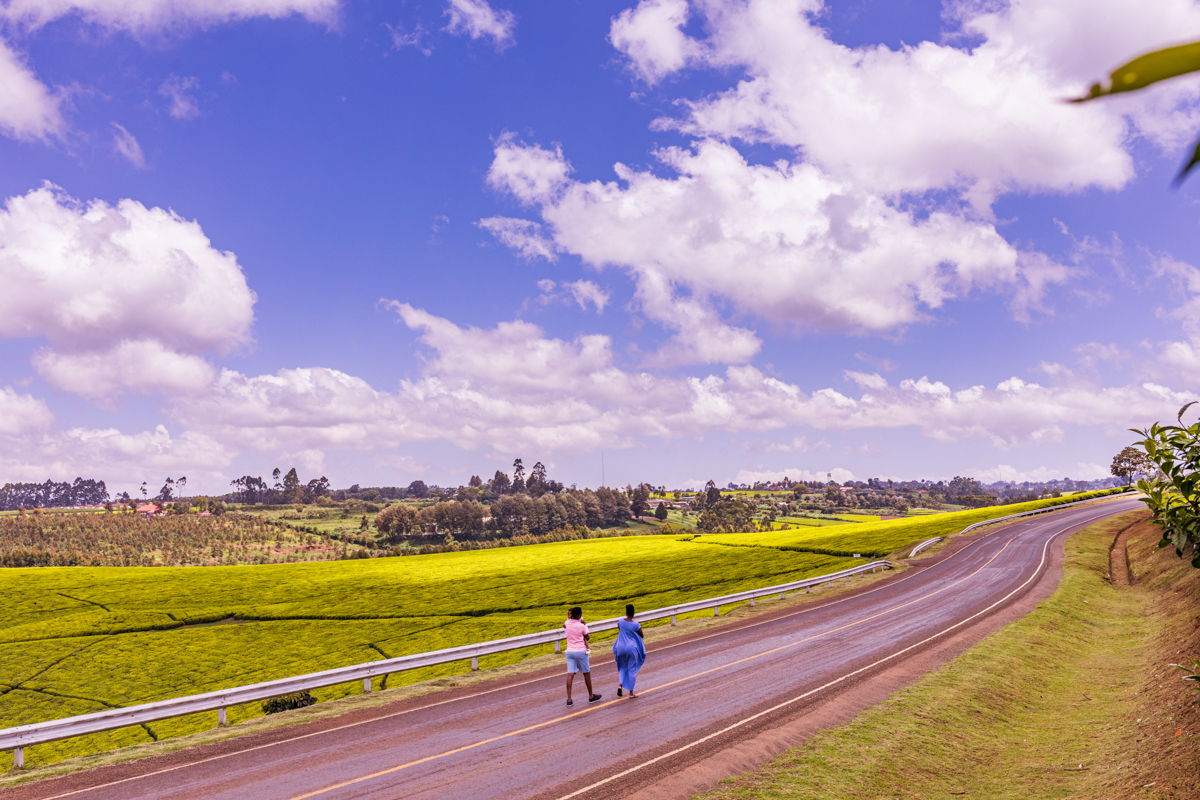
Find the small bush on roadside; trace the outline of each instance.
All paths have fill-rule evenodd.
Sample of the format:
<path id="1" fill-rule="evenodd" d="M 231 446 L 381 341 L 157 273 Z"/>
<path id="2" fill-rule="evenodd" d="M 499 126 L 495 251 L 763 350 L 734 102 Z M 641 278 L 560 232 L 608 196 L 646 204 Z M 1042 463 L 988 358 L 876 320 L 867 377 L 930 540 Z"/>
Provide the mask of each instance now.
<path id="1" fill-rule="evenodd" d="M 262 709 L 265 714 L 272 714 L 289 710 L 303 708 L 314 704 L 318 701 L 309 691 L 291 693 L 268 699 L 262 703 Z"/>

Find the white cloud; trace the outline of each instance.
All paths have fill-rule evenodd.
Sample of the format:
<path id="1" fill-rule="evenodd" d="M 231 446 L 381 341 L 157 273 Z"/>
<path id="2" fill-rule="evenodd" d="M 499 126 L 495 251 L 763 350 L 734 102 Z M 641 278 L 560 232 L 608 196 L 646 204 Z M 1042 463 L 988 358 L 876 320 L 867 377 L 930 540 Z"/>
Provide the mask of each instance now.
<path id="1" fill-rule="evenodd" d="M 527 259 L 542 258 L 554 263 L 557 259 L 558 246 L 542 234 L 542 225 L 531 220 L 503 217 L 482 218 L 476 225 L 489 232 L 503 244 L 515 250 Z"/>
<path id="2" fill-rule="evenodd" d="M 833 42 L 817 21 L 824 5 L 818 0 L 751 0 L 745 3 L 698 2 L 694 5 L 711 34 L 696 45 L 708 67 L 744 71 L 746 77 L 728 91 L 687 103 L 684 118 L 659 120 L 659 124 L 699 135 L 772 143 L 800 149 L 811 162 L 865 190 L 885 194 L 950 188 L 964 190 L 983 208 L 997 193 L 1022 189 L 1076 189 L 1088 186 L 1119 187 L 1132 177 L 1132 162 L 1124 150 L 1125 129 L 1120 115 L 1107 108 L 1066 106 L 1061 99 L 1078 93 L 1079 79 L 1059 71 L 1026 35 L 1002 35 L 998 26 L 976 26 L 972 12 L 963 10 L 968 30 L 996 34 L 967 50 L 928 41 L 895 51 L 883 46 L 851 48 Z M 1069 19 L 1089 17 L 1092 7 L 1078 4 Z M 1030 4 L 1015 2 L 1006 14 L 1018 13 Z M 640 70 L 637 52 L 625 52 Z M 1077 38 L 1077 30 L 1067 29 L 1060 34 Z M 1136 16 L 1138 5 L 1129 3 L 1128 12 Z"/>
<path id="3" fill-rule="evenodd" d="M 159 88 L 158 93 L 169 100 L 168 114 L 172 117 L 179 120 L 193 119 L 201 114 L 197 100 L 189 93 L 199 88 L 199 80 L 195 77 L 182 77 L 172 74 L 163 83 Z"/>
<path id="4" fill-rule="evenodd" d="M 119 396 L 127 392 L 137 393 L 164 392 L 172 394 L 197 394 L 203 392 L 216 379 L 216 370 L 200 356 L 176 353 L 153 339 L 121 342 L 109 350 L 62 354 L 43 348 L 34 355 L 33 364 L 39 375 L 55 388 L 74 393 L 100 404 L 109 405 Z"/>
<path id="5" fill-rule="evenodd" d="M 54 416 L 42 399 L 25 394 L 18 394 L 10 387 L 4 387 L 0 392 L 0 435 L 13 436 L 35 433 L 49 427 L 54 422 Z"/>
<path id="6" fill-rule="evenodd" d="M 0 132 L 17 140 L 47 139 L 61 134 L 66 126 L 60 110 L 61 99 L 37 79 L 33 72 L 19 55 L 4 41 L 0 39 Z"/>
<path id="7" fill-rule="evenodd" d="M 621 183 L 575 182 L 561 151 L 526 145 L 507 135 L 498 141 L 488 183 L 540 208 L 557 249 L 575 253 L 594 266 L 618 265 L 627 269 L 638 283 L 642 310 L 653 319 L 682 332 L 681 352 L 666 360 L 681 363 L 691 342 L 706 336 L 719 343 L 711 348 L 693 347 L 697 359 L 743 361 L 757 351 L 757 338 L 747 329 L 727 329 L 712 310 L 711 298 L 723 298 L 739 310 L 799 331 L 832 330 L 881 333 L 927 319 L 931 310 L 974 289 L 1008 289 L 1018 311 L 1037 303 L 1047 283 L 1064 280 L 1068 270 L 1039 255 L 1022 252 L 1005 241 L 990 223 L 969 220 L 950 212 L 936 211 L 921 217 L 833 180 L 809 164 L 750 165 L 731 145 L 705 140 L 691 150 L 668 148 L 656 154 L 678 176 L 666 178 L 616 165 Z M 690 289 L 692 300 L 662 301 L 675 286 Z"/>
<path id="8" fill-rule="evenodd" d="M 0 294 L 0 338 L 41 337 L 51 346 L 38 352 L 34 364 L 52 384 L 91 397 L 112 397 L 123 385 L 134 391 L 198 389 L 212 373 L 197 356 L 206 352 L 225 354 L 249 344 L 255 299 L 233 254 L 215 250 L 197 223 L 187 221 L 167 209 L 149 208 L 128 198 L 113 206 L 98 200 L 85 205 L 48 184 L 25 195 L 9 198 L 0 214 L 0 280 L 7 290 Z"/>
<path id="9" fill-rule="evenodd" d="M 487 183 L 498 191 L 509 193 L 525 205 L 551 202 L 569 182 L 569 176 L 573 169 L 563 156 L 561 145 L 551 151 L 536 145 L 528 146 L 518 141 L 513 133 L 505 132 L 495 142 L 494 159 L 487 176 Z"/>
<path id="10" fill-rule="evenodd" d="M 497 141 L 488 184 L 539 210 L 546 227 L 534 247 L 513 236 L 513 246 L 525 254 L 569 251 L 593 266 L 619 265 L 637 281 L 642 312 L 678 334 L 651 363 L 743 362 L 756 351 L 754 331 L 721 321 L 715 309 L 726 308 L 791 329 L 885 334 L 928 319 L 947 301 L 980 290 L 1005 292 L 1018 321 L 1041 309 L 1048 288 L 1071 277 L 1067 266 L 1007 243 L 990 221 L 992 200 L 1002 193 L 1122 187 L 1134 174 L 1127 148 L 1131 123 L 1161 143 L 1194 125 L 1162 127 L 1184 105 L 1197 114 L 1194 88 L 1165 100 L 1101 103 L 1073 107 L 1060 102 L 1131 54 L 1200 29 L 1200 12 L 1191 0 L 1167 0 L 1148 15 L 1134 0 L 1113 0 L 1101 9 L 1080 0 L 1062 3 L 956 4 L 950 13 L 975 40 L 969 47 L 931 41 L 894 50 L 884 46 L 847 47 L 833 41 L 822 25 L 821 0 L 647 0 L 613 18 L 609 38 L 639 76 L 652 83 L 685 69 L 705 68 L 737 76 L 735 85 L 705 97 L 679 100 L 681 115 L 655 124 L 697 136 L 690 148 L 662 148 L 654 154 L 672 176 L 615 165 L 618 182 L 576 181 L 561 149 L 522 144 L 509 134 Z M 734 147 L 734 141 L 775 144 L 792 157 L 754 165 Z M 652 307 L 647 296 L 673 301 Z"/>
<path id="11" fill-rule="evenodd" d="M 119 485 L 133 486 L 145 479 L 156 484 L 167 475 L 186 475 L 193 486 L 198 479 L 205 480 L 211 485 L 225 487 L 228 480 L 220 474 L 236 453 L 207 435 L 190 432 L 172 438 L 166 427 L 159 424 L 154 431 L 126 434 L 114 429 L 97 429 L 76 428 L 63 431 L 46 431 L 36 435 L 6 437 L 0 453 L 0 468 L 8 480 L 20 481 L 69 480 L 76 476 L 94 477 L 105 480 L 111 493 Z"/>
<path id="12" fill-rule="evenodd" d="M 418 24 L 412 31 L 407 31 L 403 25 L 398 24 L 394 26 L 385 23 L 393 42 L 394 47 L 398 50 L 408 47 L 412 47 L 426 56 L 432 55 L 433 47 L 425 42 L 427 32 L 422 25 Z"/>
<path id="13" fill-rule="evenodd" d="M 116 0 L 6 0 L 0 7 L 0 24 L 11 33 L 31 33 L 55 20 L 75 14 L 86 23 L 111 30 L 120 30 L 145 38 L 181 33 L 218 24 L 258 17 L 277 19 L 294 15 L 330 25 L 335 22 L 340 0 Z M 41 83 L 8 41 L 0 40 L 0 132 L 17 140 L 46 139 L 63 134 L 68 126 L 61 114 L 61 98 Z M 181 92 L 172 96 L 171 115 L 184 118 L 198 114 L 194 99 Z M 118 151 L 125 155 L 118 137 Z"/>
<path id="14" fill-rule="evenodd" d="M 123 157 L 138 169 L 146 168 L 145 158 L 141 147 L 136 138 L 120 124 L 113 122 L 114 134 L 114 151 Z"/>
<path id="15" fill-rule="evenodd" d="M 107 0 L 7 0 L 0 15 L 26 29 L 37 29 L 56 19 L 75 14 L 91 24 L 141 35 L 176 32 L 187 27 L 201 27 L 259 17 L 278 19 L 297 14 L 313 22 L 332 24 L 340 4 L 337 0 L 125 0 L 118 2 Z"/>
<path id="16" fill-rule="evenodd" d="M 831 446 L 823 440 L 818 442 L 810 442 L 805 436 L 797 436 L 786 442 L 773 442 L 766 445 L 766 450 L 774 452 L 788 452 L 801 453 L 830 450 Z"/>
<path id="17" fill-rule="evenodd" d="M 586 310 L 589 304 L 593 305 L 598 314 L 602 314 L 610 299 L 610 295 L 593 282 L 585 279 L 565 284 L 564 288 L 568 289 L 580 308 Z"/>
<path id="18" fill-rule="evenodd" d="M 846 469 L 838 467 L 829 469 L 812 471 L 803 469 L 795 468 L 780 470 L 740 470 L 734 480 L 734 483 L 752 485 L 758 482 L 767 482 L 772 483 L 780 481 L 786 477 L 792 480 L 812 484 L 826 484 L 831 480 L 840 484 L 857 479 L 854 473 Z"/>
<path id="19" fill-rule="evenodd" d="M 450 18 L 446 30 L 452 33 L 468 35 L 472 39 L 491 39 L 498 52 L 502 51 L 515 43 L 513 35 L 516 25 L 515 15 L 509 10 L 495 10 L 484 0 L 449 0 L 445 14 Z"/>
<path id="20" fill-rule="evenodd" d="M 403 381 L 395 392 L 380 391 L 355 376 L 324 368 L 296 369 L 251 378 L 226 369 L 207 392 L 174 398 L 170 414 L 187 428 L 238 446 L 264 451 L 341 449 L 386 451 L 409 442 L 443 440 L 472 451 L 483 448 L 509 454 L 535 449 L 546 453 L 632 447 L 646 440 L 701 436 L 711 432 L 769 432 L 806 428 L 812 430 L 912 429 L 938 441 L 986 440 L 1002 450 L 1023 443 L 1050 444 L 1061 440 L 1072 426 L 1115 431 L 1173 417 L 1179 406 L 1197 396 L 1150 383 L 1113 387 L 1045 387 L 1012 377 L 990 388 L 981 385 L 957 389 L 926 377 L 885 385 L 871 379 L 858 397 L 830 388 L 806 389 L 768 376 L 751 366 L 732 366 L 705 377 L 662 377 L 624 370 L 615 365 L 608 336 L 581 336 L 571 341 L 546 337 L 539 327 L 523 321 L 505 322 L 489 329 L 464 327 L 394 300 L 388 305 L 431 352 L 420 379 Z M 796 435 L 793 450 L 826 448 Z"/>
<path id="21" fill-rule="evenodd" d="M 1000 481 L 1016 483 L 1031 482 L 1041 482 L 1071 478 L 1075 480 L 1095 480 L 1111 476 L 1109 470 L 1095 463 L 1078 463 L 1076 469 L 1068 472 L 1043 466 L 1028 470 L 1019 470 L 1009 465 L 999 464 L 994 467 L 978 469 L 969 469 L 964 471 L 965 476 L 978 480 L 982 483 L 994 483 Z"/>
<path id="22" fill-rule="evenodd" d="M 612 22 L 609 39 L 613 46 L 628 56 L 633 70 L 646 82 L 653 84 L 668 74 L 682 69 L 700 58 L 703 50 L 699 43 L 685 35 L 681 29 L 686 23 L 690 14 L 687 0 L 643 0 L 636 8 L 623 11 Z"/>

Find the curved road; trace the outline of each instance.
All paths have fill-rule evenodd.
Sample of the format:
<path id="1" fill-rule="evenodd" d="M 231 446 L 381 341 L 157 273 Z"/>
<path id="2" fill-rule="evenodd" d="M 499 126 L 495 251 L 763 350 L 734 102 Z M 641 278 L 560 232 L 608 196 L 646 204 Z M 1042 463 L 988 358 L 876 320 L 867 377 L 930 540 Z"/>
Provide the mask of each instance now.
<path id="1" fill-rule="evenodd" d="M 233 744 L 215 757 L 201 748 L 165 767 L 153 760 L 12 789 L 12 797 L 106 800 L 153 798 L 164 800 L 328 800 L 417 798 L 499 800 L 625 797 L 647 782 L 804 713 L 805 708 L 1005 607 L 1030 588 L 1047 567 L 1052 542 L 1096 520 L 1144 506 L 1137 500 L 1124 498 L 1038 516 L 975 536 L 958 551 L 857 594 L 791 609 L 740 625 L 652 645 L 639 682 L 639 698 L 617 699 L 612 655 L 599 646 L 593 654 L 593 677 L 604 700 L 589 706 L 578 678 L 575 707 L 566 708 L 562 674 L 544 671 L 501 686 L 477 685 L 459 697 L 424 696 L 360 721 L 333 720 L 314 732 L 276 734 L 277 742 Z"/>

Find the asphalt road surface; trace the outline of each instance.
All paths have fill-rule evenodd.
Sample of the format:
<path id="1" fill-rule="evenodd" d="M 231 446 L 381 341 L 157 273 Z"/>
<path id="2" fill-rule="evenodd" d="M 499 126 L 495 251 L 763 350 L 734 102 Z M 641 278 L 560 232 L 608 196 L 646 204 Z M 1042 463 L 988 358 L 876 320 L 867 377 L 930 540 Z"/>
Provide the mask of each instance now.
<path id="1" fill-rule="evenodd" d="M 652 645 L 638 682 L 638 699 L 616 698 L 616 675 L 611 653 L 601 645 L 593 650 L 593 680 L 604 699 L 588 705 L 582 681 L 577 678 L 574 707 L 565 706 L 564 675 L 542 672 L 497 686 L 479 685 L 455 698 L 426 695 L 366 721 L 327 720 L 322 730 L 278 735 L 279 741 L 228 746 L 216 756 L 198 750 L 167 767 L 153 760 L 124 767 L 119 778 L 103 770 L 15 789 L 21 797 L 111 800 L 146 797 L 167 800 L 328 800 L 416 798 L 502 800 L 624 797 L 739 741 L 804 714 L 805 709 L 1016 601 L 1047 569 L 1051 545 L 1065 535 L 1104 517 L 1144 506 L 1125 498 L 1032 517 L 1024 522 L 984 532 L 956 551 L 863 592 L 773 614 L 736 626 Z"/>

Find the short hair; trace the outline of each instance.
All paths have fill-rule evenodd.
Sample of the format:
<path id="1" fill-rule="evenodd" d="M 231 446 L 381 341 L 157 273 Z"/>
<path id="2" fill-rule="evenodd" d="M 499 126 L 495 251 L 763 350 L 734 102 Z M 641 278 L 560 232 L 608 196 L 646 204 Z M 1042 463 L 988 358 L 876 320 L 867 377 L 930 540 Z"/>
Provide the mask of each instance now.
<path id="1" fill-rule="evenodd" d="M 582 615 L 582 608 L 578 606 L 570 608 L 569 614 L 572 619 L 581 619 Z"/>
<path id="2" fill-rule="evenodd" d="M 627 617 L 633 617 L 635 613 L 635 609 L 633 604 L 626 604 L 625 609 Z"/>

